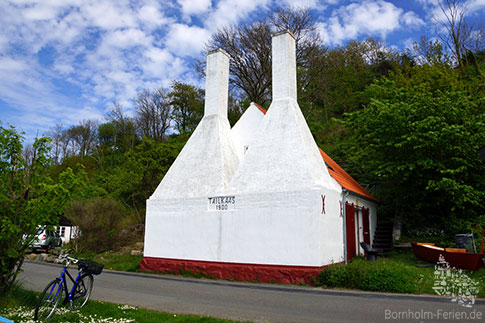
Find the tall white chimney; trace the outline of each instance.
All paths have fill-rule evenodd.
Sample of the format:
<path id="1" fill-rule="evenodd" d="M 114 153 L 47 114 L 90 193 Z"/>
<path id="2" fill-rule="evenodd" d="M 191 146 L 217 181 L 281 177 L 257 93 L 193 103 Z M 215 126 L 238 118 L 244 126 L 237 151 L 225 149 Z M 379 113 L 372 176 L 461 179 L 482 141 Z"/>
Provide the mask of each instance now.
<path id="1" fill-rule="evenodd" d="M 296 66 L 296 43 L 295 36 L 290 31 L 286 30 L 273 34 L 272 40 L 272 76 L 273 100 L 283 99 L 288 98 L 297 99 L 297 89 Z"/>
<path id="2" fill-rule="evenodd" d="M 273 35 L 272 42 L 272 70 L 273 100 L 259 127 L 258 132 L 244 156 L 228 187 L 228 191 L 234 194 L 252 194 L 256 192 L 268 192 L 310 190 L 322 187 L 338 192 L 342 191 L 339 184 L 331 177 L 323 161 L 315 141 L 297 102 L 296 51 L 296 39 L 289 31 L 282 31 Z"/>
<path id="3" fill-rule="evenodd" d="M 230 131 L 230 126 L 227 116 L 228 92 L 229 56 L 222 50 L 216 50 L 209 53 L 207 57 L 206 78 L 206 89 L 204 115 L 195 130 L 151 197 L 147 207 L 147 215 L 149 210 L 148 205 L 154 206 L 155 214 L 160 205 L 153 201 L 164 199 L 175 199 L 199 197 L 214 196 L 220 195 L 227 185 L 239 163 L 239 159 L 235 149 Z"/>
<path id="4" fill-rule="evenodd" d="M 206 68 L 206 87 L 205 98 L 204 117 L 212 115 L 219 115 L 219 116 L 227 119 L 228 97 L 229 62 L 230 58 L 227 52 L 222 49 L 216 49 L 208 53 Z"/>

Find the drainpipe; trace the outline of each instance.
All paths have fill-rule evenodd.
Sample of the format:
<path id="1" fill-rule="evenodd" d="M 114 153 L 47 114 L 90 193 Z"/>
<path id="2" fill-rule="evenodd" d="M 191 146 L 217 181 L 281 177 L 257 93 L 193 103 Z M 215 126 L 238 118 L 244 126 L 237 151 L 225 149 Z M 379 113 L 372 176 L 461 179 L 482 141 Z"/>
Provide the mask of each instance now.
<path id="1" fill-rule="evenodd" d="M 343 234 L 344 258 L 346 265 L 348 262 L 346 234 L 346 200 L 350 193 L 347 189 L 342 189 L 342 203 L 343 223 Z"/>

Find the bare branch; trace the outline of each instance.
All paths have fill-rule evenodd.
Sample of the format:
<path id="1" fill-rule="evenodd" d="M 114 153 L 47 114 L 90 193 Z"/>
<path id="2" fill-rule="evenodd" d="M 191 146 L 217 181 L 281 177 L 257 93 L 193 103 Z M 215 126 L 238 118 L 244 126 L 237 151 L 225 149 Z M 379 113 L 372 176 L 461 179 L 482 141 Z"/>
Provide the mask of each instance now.
<path id="1" fill-rule="evenodd" d="M 134 101 L 137 115 L 136 120 L 141 136 L 151 138 L 158 141 L 162 140 L 166 135 L 168 128 L 169 130 L 171 119 L 171 108 L 167 90 L 163 88 L 160 88 L 153 91 L 145 90 L 138 93 Z"/>
<path id="2" fill-rule="evenodd" d="M 222 48 L 231 55 L 230 72 L 230 81 L 235 90 L 250 100 L 266 106 L 271 102 L 271 68 L 271 34 L 275 31 L 286 29 L 290 30 L 295 36 L 297 41 L 297 63 L 299 69 L 307 69 L 312 66 L 322 47 L 322 42 L 315 28 L 314 21 L 308 9 L 280 9 L 267 19 L 248 25 L 242 25 L 223 28 L 216 32 L 206 46 L 207 50 Z M 302 88 L 308 83 L 305 73 L 298 73 L 299 83 Z M 196 66 L 199 73 L 203 74 L 205 66 L 204 61 L 197 61 Z"/>
<path id="3" fill-rule="evenodd" d="M 456 0 L 437 0 L 440 11 L 443 14 L 444 20 L 436 16 L 433 18 L 435 22 L 437 34 L 444 44 L 450 51 L 458 67 L 462 68 L 466 63 L 466 56 L 468 51 L 477 52 L 483 49 L 483 34 L 482 29 L 478 29 L 467 23 L 468 6 L 464 1 Z"/>

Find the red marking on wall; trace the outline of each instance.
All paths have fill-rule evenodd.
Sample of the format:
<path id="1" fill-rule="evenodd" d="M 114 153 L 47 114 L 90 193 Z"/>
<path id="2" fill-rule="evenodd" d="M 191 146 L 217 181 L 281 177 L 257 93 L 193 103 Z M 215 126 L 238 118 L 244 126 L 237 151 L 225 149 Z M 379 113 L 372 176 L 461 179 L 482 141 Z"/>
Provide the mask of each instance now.
<path id="1" fill-rule="evenodd" d="M 325 209 L 325 195 L 321 195 L 322 199 L 322 210 L 321 214 L 326 214 Z"/>
<path id="2" fill-rule="evenodd" d="M 191 271 L 195 273 L 201 273 L 212 276 L 219 279 L 233 279 L 243 281 L 258 281 L 264 283 L 298 284 L 304 282 L 308 284 L 313 284 L 312 278 L 317 278 L 319 273 L 324 269 L 330 266 L 296 266 L 274 265 L 235 263 L 203 261 L 149 257 L 144 257 L 140 264 L 141 271 L 178 274 L 184 271 Z"/>
<path id="3" fill-rule="evenodd" d="M 343 212 L 342 201 L 339 201 L 340 207 L 340 217 L 343 217 Z"/>

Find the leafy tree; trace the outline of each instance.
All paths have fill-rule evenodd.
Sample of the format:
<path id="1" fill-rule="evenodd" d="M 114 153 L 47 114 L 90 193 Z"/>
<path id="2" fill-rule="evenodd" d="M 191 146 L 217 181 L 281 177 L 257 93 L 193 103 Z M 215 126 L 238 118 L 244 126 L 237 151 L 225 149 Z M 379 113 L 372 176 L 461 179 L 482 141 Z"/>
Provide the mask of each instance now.
<path id="1" fill-rule="evenodd" d="M 71 141 L 74 145 L 74 150 L 81 156 L 86 156 L 93 151 L 96 138 L 97 126 L 97 121 L 93 120 L 84 120 L 77 125 L 71 127 L 67 130 L 67 134 Z"/>
<path id="2" fill-rule="evenodd" d="M 174 161 L 187 140 L 185 136 L 172 137 L 168 140 L 160 143 L 145 137 L 140 144 L 133 150 L 127 153 L 124 157 L 124 162 L 109 173 L 105 174 L 105 189 L 127 206 L 132 208 L 137 214 L 139 222 L 144 222 L 144 212 L 147 199 L 151 196 Z"/>
<path id="3" fill-rule="evenodd" d="M 464 229 L 467 223 L 477 221 L 477 216 L 484 213 L 483 199 L 485 195 L 485 167 L 479 159 L 479 150 L 485 139 L 485 124 L 483 95 L 474 95 L 469 92 L 470 86 L 463 81 L 455 71 L 439 66 L 414 67 L 413 76 L 408 79 L 400 72 L 378 81 L 367 90 L 367 95 L 372 99 L 364 109 L 346 115 L 345 124 L 348 129 L 349 140 L 347 144 L 348 156 L 361 180 L 380 185 L 380 198 L 393 206 L 395 212 L 403 218 L 408 230 L 412 228 L 434 228 L 436 232 L 452 234 Z"/>
<path id="4" fill-rule="evenodd" d="M 447 54 L 443 52 L 443 47 L 440 41 L 436 39 L 434 40 L 429 40 L 426 36 L 422 36 L 419 42 L 415 42 L 413 45 L 414 52 L 416 53 L 418 62 L 421 64 L 437 65 L 441 65 L 446 66 L 451 65 L 450 58 Z"/>
<path id="5" fill-rule="evenodd" d="M 49 156 L 50 144 L 50 138 L 44 137 L 35 139 L 31 149 L 30 160 L 25 160 L 22 156 L 22 146 L 24 138 L 13 127 L 7 128 L 0 127 L 0 262 L 0 293 L 8 291 L 12 286 L 21 269 L 23 262 L 25 251 L 34 237 L 39 225 L 54 225 L 58 219 L 56 215 L 60 213 L 70 198 L 70 189 L 74 187 L 73 182 L 75 177 L 71 171 L 64 172 L 56 184 L 48 175 L 47 169 L 53 161 Z"/>
<path id="6" fill-rule="evenodd" d="M 369 102 L 369 97 L 363 95 L 365 88 L 371 84 L 375 79 L 386 75 L 392 70 L 400 69 L 413 64 L 411 59 L 407 60 L 396 52 L 387 50 L 383 44 L 370 38 L 364 41 L 352 41 L 343 46 L 330 49 L 322 49 L 318 61 L 303 73 L 310 74 L 306 77 L 311 81 L 299 93 L 299 104 L 317 143 L 325 147 L 326 151 L 339 160 L 342 154 L 339 142 L 343 133 L 341 124 L 333 120 L 342 118 L 343 113 L 357 111 Z"/>
<path id="7" fill-rule="evenodd" d="M 115 148 L 121 153 L 126 152 L 134 148 L 138 141 L 137 132 L 137 127 L 136 122 L 133 118 L 126 115 L 121 106 L 117 101 L 114 101 L 109 111 L 106 116 L 106 119 L 113 125 L 115 130 L 113 135 L 114 139 Z"/>
<path id="8" fill-rule="evenodd" d="M 115 125 L 111 122 L 107 122 L 99 125 L 97 131 L 97 136 L 100 147 L 114 149 L 115 147 L 117 135 L 117 131 Z"/>
<path id="9" fill-rule="evenodd" d="M 203 116 L 204 102 L 204 92 L 199 88 L 182 82 L 174 81 L 171 86 L 171 90 L 168 95 L 172 109 L 172 117 L 175 122 L 175 127 L 179 133 L 189 133 L 193 131 L 202 117 Z"/>

